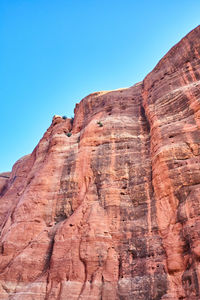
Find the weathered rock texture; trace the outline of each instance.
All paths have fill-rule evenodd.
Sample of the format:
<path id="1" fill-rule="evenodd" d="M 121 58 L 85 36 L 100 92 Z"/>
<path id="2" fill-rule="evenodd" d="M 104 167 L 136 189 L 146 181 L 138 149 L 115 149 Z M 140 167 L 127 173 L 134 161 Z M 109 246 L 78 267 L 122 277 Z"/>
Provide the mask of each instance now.
<path id="1" fill-rule="evenodd" d="M 0 195 L 2 195 L 4 190 L 8 187 L 7 186 L 8 180 L 10 176 L 10 172 L 3 172 L 5 173 L 0 173 Z"/>
<path id="2" fill-rule="evenodd" d="M 200 299 L 199 283 L 200 279 L 200 42 L 200 27 L 198 27 L 173 47 L 144 80 L 130 88 L 109 92 L 101 92 L 92 94 L 83 99 L 76 107 L 74 121 L 55 116 L 51 125 L 31 155 L 26 156 L 16 162 L 9 179 L 0 175 L 1 208 L 0 213 L 1 235 L 0 246 L 0 299 L 31 300 L 101 299 L 105 300 L 152 299 Z"/>

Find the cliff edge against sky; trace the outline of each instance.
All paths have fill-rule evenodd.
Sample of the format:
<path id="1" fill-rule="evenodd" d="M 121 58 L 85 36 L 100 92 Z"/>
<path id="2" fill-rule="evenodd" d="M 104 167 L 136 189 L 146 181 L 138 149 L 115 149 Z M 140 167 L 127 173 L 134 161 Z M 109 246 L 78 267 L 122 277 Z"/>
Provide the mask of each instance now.
<path id="1" fill-rule="evenodd" d="M 129 88 L 114 91 L 93 93 L 76 105 L 74 120 L 65 119 L 55 115 L 51 125 L 32 153 L 17 161 L 12 170 L 11 174 L 5 173 L 0 174 L 0 223 L 1 227 L 0 250 L 0 299 L 29 300 L 64 300 L 69 299 L 114 300 L 179 299 L 198 300 L 200 296 L 199 284 L 200 280 L 200 26 L 192 31 L 168 52 L 144 81 Z"/>

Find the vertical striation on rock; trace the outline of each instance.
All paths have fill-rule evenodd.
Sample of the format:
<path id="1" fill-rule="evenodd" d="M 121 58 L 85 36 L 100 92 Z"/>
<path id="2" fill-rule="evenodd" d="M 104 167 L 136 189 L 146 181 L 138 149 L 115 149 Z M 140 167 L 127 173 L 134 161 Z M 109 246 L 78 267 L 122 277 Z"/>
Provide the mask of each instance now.
<path id="1" fill-rule="evenodd" d="M 199 241 L 200 215 L 200 84 L 200 27 L 197 27 L 169 51 L 150 74 L 141 82 L 129 88 L 114 91 L 92 93 L 75 106 L 75 120 L 54 116 L 52 123 L 32 153 L 17 161 L 10 174 L 0 173 L 0 224 L 1 228 L 0 247 L 0 299 L 29 300 L 69 300 L 87 299 L 120 300 L 199 299 L 200 265 L 200 245 Z"/>
<path id="2" fill-rule="evenodd" d="M 163 58 L 152 72 L 145 78 L 144 83 L 143 94 L 144 104 L 151 128 L 151 153 L 153 176 L 153 184 L 155 193 L 156 201 L 157 220 L 160 234 L 166 254 L 166 258 L 170 295 L 171 299 L 199 299 L 199 281 L 200 277 L 199 268 L 199 221 L 200 197 L 199 199 L 200 183 L 200 134 L 200 80 L 200 27 L 198 27 L 171 49 L 167 55 Z"/>

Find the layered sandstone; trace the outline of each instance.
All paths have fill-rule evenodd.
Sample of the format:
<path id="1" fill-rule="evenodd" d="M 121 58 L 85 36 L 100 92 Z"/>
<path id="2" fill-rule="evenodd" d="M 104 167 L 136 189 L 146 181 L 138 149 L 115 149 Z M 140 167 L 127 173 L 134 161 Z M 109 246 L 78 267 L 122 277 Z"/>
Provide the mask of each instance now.
<path id="1" fill-rule="evenodd" d="M 200 263 L 200 123 L 200 27 L 197 27 L 169 51 L 150 74 L 141 82 L 129 88 L 108 92 L 100 92 L 89 95 L 76 106 L 74 120 L 54 117 L 51 125 L 33 152 L 16 162 L 10 175 L 3 179 L 0 173 L 0 222 L 1 226 L 0 285 L 0 299 L 31 300 L 101 299 L 105 300 L 128 299 L 142 300 L 149 299 L 199 299 Z"/>

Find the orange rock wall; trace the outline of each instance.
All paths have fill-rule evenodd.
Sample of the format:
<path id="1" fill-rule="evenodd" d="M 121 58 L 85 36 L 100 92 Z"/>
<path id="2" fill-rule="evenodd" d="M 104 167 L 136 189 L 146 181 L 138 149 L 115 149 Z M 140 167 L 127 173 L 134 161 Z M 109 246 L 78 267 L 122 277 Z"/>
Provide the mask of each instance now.
<path id="1" fill-rule="evenodd" d="M 51 125 L 33 152 L 16 162 L 9 178 L 0 177 L 0 223 L 1 227 L 0 250 L 0 299 L 29 300 L 76 300 L 81 299 L 104 300 L 189 299 L 199 300 L 200 264 L 200 134 L 200 26 L 176 44 L 143 81 L 130 88 L 115 91 L 94 93 L 86 97 L 76 106 L 74 121 L 55 116 Z"/>

